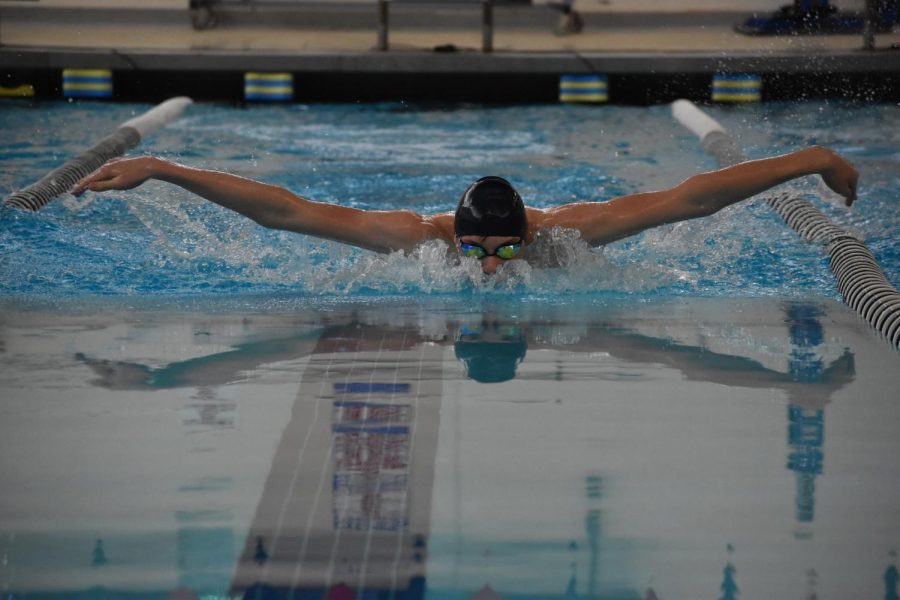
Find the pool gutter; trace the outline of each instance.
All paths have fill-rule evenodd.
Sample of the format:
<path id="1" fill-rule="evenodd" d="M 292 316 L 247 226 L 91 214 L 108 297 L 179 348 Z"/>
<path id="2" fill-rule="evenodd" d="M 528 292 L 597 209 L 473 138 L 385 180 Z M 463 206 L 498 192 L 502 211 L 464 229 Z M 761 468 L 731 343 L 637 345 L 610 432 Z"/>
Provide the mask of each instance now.
<path id="1" fill-rule="evenodd" d="M 669 102 L 682 97 L 700 101 L 708 100 L 711 75 L 721 72 L 754 72 L 764 77 L 763 99 L 774 100 L 819 97 L 838 97 L 865 100 L 900 101 L 900 51 L 833 50 L 810 55 L 806 53 L 712 52 L 539 52 L 499 51 L 484 53 L 474 51 L 442 52 L 418 50 L 384 51 L 294 51 L 199 49 L 187 51 L 172 49 L 136 49 L 0 47 L 0 71 L 11 82 L 37 82 L 38 97 L 60 97 L 59 72 L 67 67 L 112 69 L 116 75 L 116 99 L 130 101 L 157 101 L 173 95 L 188 95 L 199 100 L 241 100 L 243 74 L 249 71 L 290 72 L 298 82 L 294 96 L 295 101 L 356 101 L 391 100 L 556 102 L 560 75 L 601 73 L 610 77 L 610 102 L 643 104 Z"/>

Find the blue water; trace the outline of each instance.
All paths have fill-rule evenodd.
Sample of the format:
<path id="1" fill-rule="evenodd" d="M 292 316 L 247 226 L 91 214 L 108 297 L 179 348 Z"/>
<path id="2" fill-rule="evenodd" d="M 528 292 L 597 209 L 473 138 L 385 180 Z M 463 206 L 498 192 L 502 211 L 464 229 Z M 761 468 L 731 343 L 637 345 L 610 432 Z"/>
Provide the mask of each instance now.
<path id="1" fill-rule="evenodd" d="M 165 183 L 153 182 L 132 191 L 60 198 L 35 215 L 5 208 L 0 217 L 0 294 L 30 298 L 242 296 L 247 294 L 292 297 L 477 294 L 514 291 L 528 295 L 581 294 L 597 297 L 690 297 L 837 296 L 823 249 L 804 243 L 761 202 L 743 203 L 711 218 L 663 227 L 600 249 L 591 249 L 561 234 L 554 245 L 566 257 L 564 270 L 515 266 L 500 277 L 484 278 L 476 270 L 448 259 L 441 244 L 427 246 L 413 256 L 383 256 L 285 232 L 270 231 Z M 195 166 L 226 170 L 283 186 L 312 199 L 369 209 L 404 208 L 427 213 L 451 210 L 466 184 L 487 173 L 510 178 L 531 205 L 544 207 L 577 200 L 603 201 L 618 195 L 674 185 L 691 174 L 715 167 L 692 135 L 671 118 L 668 107 L 521 106 L 517 107 L 377 105 L 193 106 L 175 124 L 152 134 L 131 154 L 152 153 Z M 751 158 L 780 153 L 817 143 L 842 151 L 861 170 L 860 201 L 851 211 L 818 199 L 814 182 L 796 182 L 826 213 L 864 238 L 893 282 L 900 280 L 900 210 L 896 211 L 900 153 L 900 106 L 822 102 L 706 108 L 731 131 Z M 0 192 L 6 194 L 33 182 L 149 106 L 118 104 L 5 102 L 1 111 Z"/>
<path id="2" fill-rule="evenodd" d="M 596 250 L 559 231 L 539 251 L 560 256 L 565 268 L 529 267 L 517 261 L 493 278 L 448 258 L 441 243 L 389 257 L 262 227 L 169 185 L 153 182 L 132 191 L 59 198 L 37 214 L 2 208 L 0 219 L 0 594 L 4 598 L 77 598 L 382 600 L 724 598 L 897 598 L 900 482 L 896 353 L 838 301 L 823 249 L 803 242 L 761 202 L 746 202 L 707 219 L 663 227 Z M 538 207 L 578 200 L 603 201 L 621 194 L 669 186 L 714 165 L 665 107 L 427 107 L 387 104 L 253 107 L 196 106 L 134 150 L 276 183 L 317 200 L 375 209 L 450 210 L 469 181 L 488 172 L 506 176 Z M 709 109 L 754 158 L 820 143 L 844 152 L 862 171 L 859 203 L 851 211 L 819 199 L 815 181 L 794 184 L 836 221 L 865 238 L 893 282 L 900 281 L 899 106 L 803 102 Z M 0 103 L 0 192 L 26 187 L 148 105 Z"/>

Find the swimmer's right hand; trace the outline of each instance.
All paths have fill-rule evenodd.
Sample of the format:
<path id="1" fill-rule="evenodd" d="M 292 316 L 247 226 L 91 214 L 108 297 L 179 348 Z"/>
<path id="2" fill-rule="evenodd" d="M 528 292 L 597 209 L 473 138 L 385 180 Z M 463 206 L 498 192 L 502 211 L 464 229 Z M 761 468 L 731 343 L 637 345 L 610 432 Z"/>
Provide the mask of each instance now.
<path id="1" fill-rule="evenodd" d="M 74 196 L 79 196 L 87 190 L 98 192 L 110 190 L 127 190 L 138 186 L 154 175 L 155 169 L 155 161 L 159 160 L 152 157 L 125 158 L 112 159 L 76 183 L 71 192 Z"/>

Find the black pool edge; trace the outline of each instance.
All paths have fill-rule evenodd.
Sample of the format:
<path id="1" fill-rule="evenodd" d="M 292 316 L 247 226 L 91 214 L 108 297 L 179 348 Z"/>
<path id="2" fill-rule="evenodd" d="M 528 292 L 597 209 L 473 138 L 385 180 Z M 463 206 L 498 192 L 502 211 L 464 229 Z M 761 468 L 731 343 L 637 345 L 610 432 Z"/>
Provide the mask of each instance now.
<path id="1" fill-rule="evenodd" d="M 385 101 L 436 102 L 551 103 L 559 100 L 560 76 L 568 74 L 602 74 L 608 78 L 609 102 L 619 104 L 656 104 L 684 98 L 702 102 L 710 99 L 711 77 L 716 73 L 755 73 L 761 78 L 761 100 L 788 100 L 832 98 L 888 102 L 900 101 L 900 49 L 826 51 L 815 55 L 791 53 L 738 53 L 724 56 L 719 52 L 652 53 L 476 52 L 380 51 L 333 53 L 281 53 L 254 51 L 128 51 L 0 47 L 0 85 L 8 90 L 24 83 L 33 86 L 35 99 L 62 98 L 62 68 L 111 69 L 114 101 L 154 102 L 177 95 L 187 95 L 199 101 L 244 101 L 244 74 L 249 71 L 284 72 L 293 74 L 293 102 L 360 102 Z"/>

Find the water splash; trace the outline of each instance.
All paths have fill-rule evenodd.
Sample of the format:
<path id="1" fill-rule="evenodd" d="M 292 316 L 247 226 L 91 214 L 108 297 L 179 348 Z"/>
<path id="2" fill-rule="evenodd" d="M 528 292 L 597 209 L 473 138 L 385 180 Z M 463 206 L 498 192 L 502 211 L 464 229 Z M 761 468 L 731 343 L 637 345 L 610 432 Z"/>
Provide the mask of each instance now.
<path id="1" fill-rule="evenodd" d="M 482 274 L 476 262 L 457 259 L 442 242 L 427 243 L 410 254 L 379 255 L 295 234 L 268 230 L 169 185 L 153 182 L 131 191 L 62 199 L 36 214 L 4 214 L 0 232 L 0 293 L 57 296 L 99 295 L 288 294 L 301 296 L 477 294 L 561 297 L 576 294 L 635 297 L 681 294 L 711 296 L 836 295 L 821 249 L 804 244 L 762 205 L 742 204 L 705 219 L 664 227 L 600 248 L 591 248 L 570 231 L 544 231 L 529 250 L 530 264 L 513 260 L 492 277 Z M 358 106 L 235 108 L 204 106 L 147 142 L 146 150 L 198 166 L 229 170 L 287 187 L 317 200 L 368 209 L 407 208 L 426 214 L 450 209 L 469 181 L 488 172 L 511 178 L 532 206 L 546 207 L 577 200 L 600 201 L 622 194 L 674 185 L 693 172 L 711 168 L 695 141 L 672 122 L 665 107 L 644 108 L 555 106 L 486 108 L 471 106 L 415 111 L 395 106 Z M 826 141 L 854 150 L 862 173 L 859 208 L 824 207 L 867 240 L 892 278 L 900 271 L 896 212 L 890 208 L 896 183 L 896 135 L 876 123 L 900 121 L 897 107 L 811 106 L 767 104 L 760 106 L 710 109 L 757 154 L 791 150 L 798 144 Z M 104 121 L 120 122 L 136 109 L 126 105 L 104 108 L 50 104 L 37 110 L 11 109 L 0 115 L 0 121 L 11 133 L 1 147 L 0 188 L 11 190 L 35 180 L 80 146 L 85 131 L 102 130 Z M 73 121 L 76 125 L 51 136 L 48 122 Z M 858 120 L 871 124 L 856 134 Z M 815 192 L 812 183 L 799 189 Z"/>

